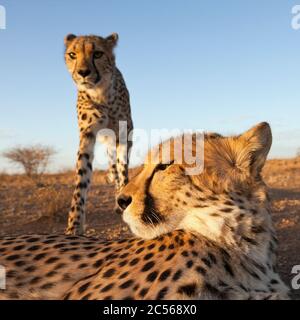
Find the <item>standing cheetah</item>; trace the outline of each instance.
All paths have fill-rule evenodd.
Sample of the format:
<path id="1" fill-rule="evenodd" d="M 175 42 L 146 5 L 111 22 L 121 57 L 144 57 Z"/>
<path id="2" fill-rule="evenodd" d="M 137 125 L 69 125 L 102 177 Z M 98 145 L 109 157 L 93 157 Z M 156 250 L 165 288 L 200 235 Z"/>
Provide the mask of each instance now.
<path id="1" fill-rule="evenodd" d="M 135 235 L 142 238 L 125 239 L 113 242 L 105 242 L 80 236 L 40 235 L 13 237 L 0 240 L 0 263 L 7 269 L 7 289 L 0 291 L 0 299 L 288 299 L 288 290 L 276 271 L 276 250 L 277 242 L 271 221 L 270 206 L 265 185 L 261 177 L 261 172 L 271 145 L 271 131 L 268 124 L 262 123 L 241 135 L 227 138 L 217 135 L 206 135 L 204 146 L 204 171 L 198 175 L 188 176 L 185 171 L 190 164 L 177 164 L 172 159 L 168 165 L 162 158 L 161 147 L 154 154 L 154 161 L 146 164 L 141 172 L 126 185 L 118 197 L 118 203 L 123 213 L 123 217 Z M 171 151 L 179 145 L 170 140 Z"/>
<path id="2" fill-rule="evenodd" d="M 117 43 L 118 35 L 114 34 L 105 38 L 97 36 L 77 36 L 70 34 L 65 37 L 65 59 L 67 67 L 78 88 L 77 115 L 80 132 L 80 141 L 76 169 L 76 187 L 73 195 L 66 234 L 80 234 L 84 233 L 86 195 L 90 183 L 92 171 L 92 163 L 94 156 L 94 149 L 97 133 L 99 133 L 101 141 L 106 144 L 109 161 L 109 178 L 111 182 L 115 182 L 116 189 L 120 190 L 128 181 L 128 157 L 131 143 L 128 139 L 128 135 L 133 129 L 130 107 L 129 94 L 121 73 L 116 66 L 113 50 Z"/>

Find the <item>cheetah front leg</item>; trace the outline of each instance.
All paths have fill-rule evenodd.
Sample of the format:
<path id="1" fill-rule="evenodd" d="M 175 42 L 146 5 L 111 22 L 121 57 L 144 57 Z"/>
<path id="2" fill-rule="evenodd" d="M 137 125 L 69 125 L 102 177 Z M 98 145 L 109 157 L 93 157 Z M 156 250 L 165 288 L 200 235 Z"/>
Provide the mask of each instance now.
<path id="1" fill-rule="evenodd" d="M 127 144 L 119 143 L 117 146 L 117 163 L 118 181 L 116 186 L 118 191 L 120 191 L 128 182 L 128 176 L 129 158 L 132 145 L 132 141 L 127 141 Z"/>
<path id="2" fill-rule="evenodd" d="M 116 165 L 117 159 L 117 151 L 115 143 L 111 143 L 107 144 L 107 150 L 108 160 L 109 166 L 107 176 L 107 182 L 110 183 L 114 183 L 116 187 L 119 183 L 118 181 L 119 177 L 118 179 L 117 163 Z"/>
<path id="3" fill-rule="evenodd" d="M 94 149 L 97 131 L 95 130 L 88 129 L 82 131 L 80 135 L 80 144 L 77 157 L 76 170 L 76 186 L 73 195 L 71 205 L 71 209 L 69 213 L 67 229 L 66 228 L 65 234 L 74 234 L 83 234 L 85 230 L 84 231 L 85 221 L 85 207 L 87 192 L 91 180 L 92 172 L 92 164 L 94 156 Z"/>
<path id="4" fill-rule="evenodd" d="M 94 149 L 96 140 L 96 136 L 100 129 L 107 128 L 108 118 L 107 114 L 94 109 L 89 109 L 82 115 L 89 115 L 79 118 L 80 136 L 80 142 L 77 159 L 76 168 L 76 185 L 71 204 L 71 208 L 68 219 L 68 224 L 65 233 L 68 235 L 83 234 L 85 226 L 85 207 L 88 188 L 91 182 L 92 170 L 92 164 L 94 156 Z"/>
<path id="5" fill-rule="evenodd" d="M 107 146 L 107 150 L 109 165 L 107 177 L 107 181 L 115 184 L 115 188 L 117 193 L 128 183 L 128 170 L 130 150 L 132 145 L 131 141 L 123 143 L 110 142 Z"/>
<path id="6" fill-rule="evenodd" d="M 115 186 L 116 195 L 115 196 L 115 204 L 114 211 L 119 214 L 121 213 L 119 207 L 117 203 L 117 197 L 122 188 L 128 183 L 128 148 L 124 145 L 120 145 L 120 143 L 116 144 L 109 144 L 107 150 L 109 162 L 109 167 L 108 172 L 109 182 L 113 182 Z"/>

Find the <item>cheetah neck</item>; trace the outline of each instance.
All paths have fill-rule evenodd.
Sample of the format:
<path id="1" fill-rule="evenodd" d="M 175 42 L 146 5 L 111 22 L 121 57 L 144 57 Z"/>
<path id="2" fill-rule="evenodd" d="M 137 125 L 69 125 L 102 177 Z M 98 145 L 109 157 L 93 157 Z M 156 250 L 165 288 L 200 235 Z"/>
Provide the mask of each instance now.
<path id="1" fill-rule="evenodd" d="M 208 206 L 204 208 L 194 208 L 189 211 L 188 215 L 184 218 L 179 227 L 185 230 L 193 233 L 217 243 L 222 246 L 226 246 L 231 248 L 239 254 L 245 254 L 250 257 L 265 262 L 269 259 L 270 251 L 270 244 L 272 241 L 273 229 L 269 213 L 267 208 L 256 209 L 250 208 L 250 203 L 244 203 L 243 206 L 235 204 L 229 208 L 224 206 L 224 201 L 220 201 Z M 272 247 L 277 245 L 273 242 Z"/>
<path id="2" fill-rule="evenodd" d="M 104 105 L 108 106 L 110 102 L 110 97 L 114 95 L 115 71 L 111 74 L 105 75 L 102 79 L 99 86 L 97 86 L 91 89 L 86 89 L 85 91 L 87 99 L 88 99 L 93 103 L 97 105 Z"/>

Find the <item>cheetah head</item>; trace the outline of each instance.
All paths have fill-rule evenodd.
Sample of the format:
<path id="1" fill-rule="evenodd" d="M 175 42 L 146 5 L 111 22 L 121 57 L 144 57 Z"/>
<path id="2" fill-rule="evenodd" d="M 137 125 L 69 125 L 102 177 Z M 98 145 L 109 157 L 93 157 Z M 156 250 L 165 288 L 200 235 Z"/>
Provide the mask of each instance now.
<path id="1" fill-rule="evenodd" d="M 113 50 L 117 43 L 118 35 L 115 33 L 105 38 L 97 36 L 77 36 L 70 34 L 65 37 L 65 61 L 68 69 L 79 90 L 83 91 L 100 90 L 105 90 L 108 86 L 110 82 L 115 63 L 115 59 Z"/>
<path id="2" fill-rule="evenodd" d="M 162 152 L 165 142 L 151 154 L 151 161 L 147 161 L 141 172 L 126 185 L 118 196 L 117 201 L 123 215 L 123 220 L 127 223 L 134 234 L 140 237 L 149 239 L 177 229 L 189 229 L 193 232 L 202 232 L 198 229 L 210 228 L 212 233 L 222 229 L 231 213 L 230 205 L 234 208 L 232 197 L 235 193 L 249 200 L 251 206 L 258 205 L 267 207 L 267 198 L 265 185 L 261 177 L 261 171 L 263 167 L 272 142 L 272 136 L 270 126 L 266 123 L 261 123 L 241 135 L 229 137 L 225 137 L 215 134 L 206 134 L 203 146 L 204 150 L 204 168 L 202 172 L 196 175 L 187 175 L 186 170 L 189 165 L 185 162 L 176 164 L 176 139 L 169 140 L 170 151 L 169 163 L 164 162 Z M 222 207 L 225 212 L 216 219 L 218 212 Z M 195 144 L 193 139 L 193 149 Z"/>

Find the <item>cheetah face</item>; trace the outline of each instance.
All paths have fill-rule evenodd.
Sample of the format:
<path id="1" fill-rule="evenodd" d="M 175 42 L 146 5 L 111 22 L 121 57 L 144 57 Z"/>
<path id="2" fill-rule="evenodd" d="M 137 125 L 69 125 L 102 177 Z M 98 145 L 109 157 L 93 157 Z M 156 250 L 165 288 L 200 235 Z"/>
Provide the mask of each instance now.
<path id="1" fill-rule="evenodd" d="M 78 90 L 85 91 L 90 90 L 105 89 L 110 83 L 115 62 L 113 51 L 118 39 L 118 34 L 113 34 L 106 38 L 95 36 L 77 36 L 70 34 L 65 37 L 65 44 L 66 48 L 65 53 L 65 59 L 67 67 L 71 75 L 77 86 Z"/>
<path id="2" fill-rule="evenodd" d="M 192 176 L 186 173 L 187 163 L 176 163 L 176 159 L 171 156 L 168 164 L 164 162 L 160 153 L 156 154 L 153 161 L 147 161 L 141 172 L 126 185 L 117 199 L 118 204 L 123 213 L 123 219 L 129 226 L 134 234 L 140 237 L 148 239 L 154 238 L 162 234 L 178 229 L 188 229 L 196 232 L 201 220 L 201 228 L 206 227 L 214 230 L 221 229 L 225 225 L 229 215 L 227 211 L 218 220 L 218 225 L 210 223 L 209 219 L 214 219 L 220 201 L 224 203 L 228 202 L 229 195 L 235 193 L 239 194 L 243 193 L 247 198 L 253 199 L 253 203 L 264 202 L 265 187 L 260 174 L 270 148 L 272 139 L 270 127 L 267 123 L 262 123 L 241 135 L 232 137 L 224 137 L 217 135 L 206 135 L 204 146 L 204 170 L 200 174 Z M 171 140 L 170 145 L 171 154 L 176 154 L 175 145 Z"/>
<path id="3" fill-rule="evenodd" d="M 123 219 L 130 227 L 134 234 L 143 238 L 150 239 L 176 229 L 182 219 L 187 209 L 183 202 L 179 200 L 175 203 L 176 199 L 181 199 L 182 188 L 188 184 L 188 179 L 185 175 L 183 168 L 179 165 L 175 164 L 167 164 L 157 163 L 159 164 L 145 166 L 141 173 L 135 178 L 123 189 L 122 193 L 118 198 L 118 203 L 123 210 Z M 180 180 L 181 187 L 177 187 Z"/>

